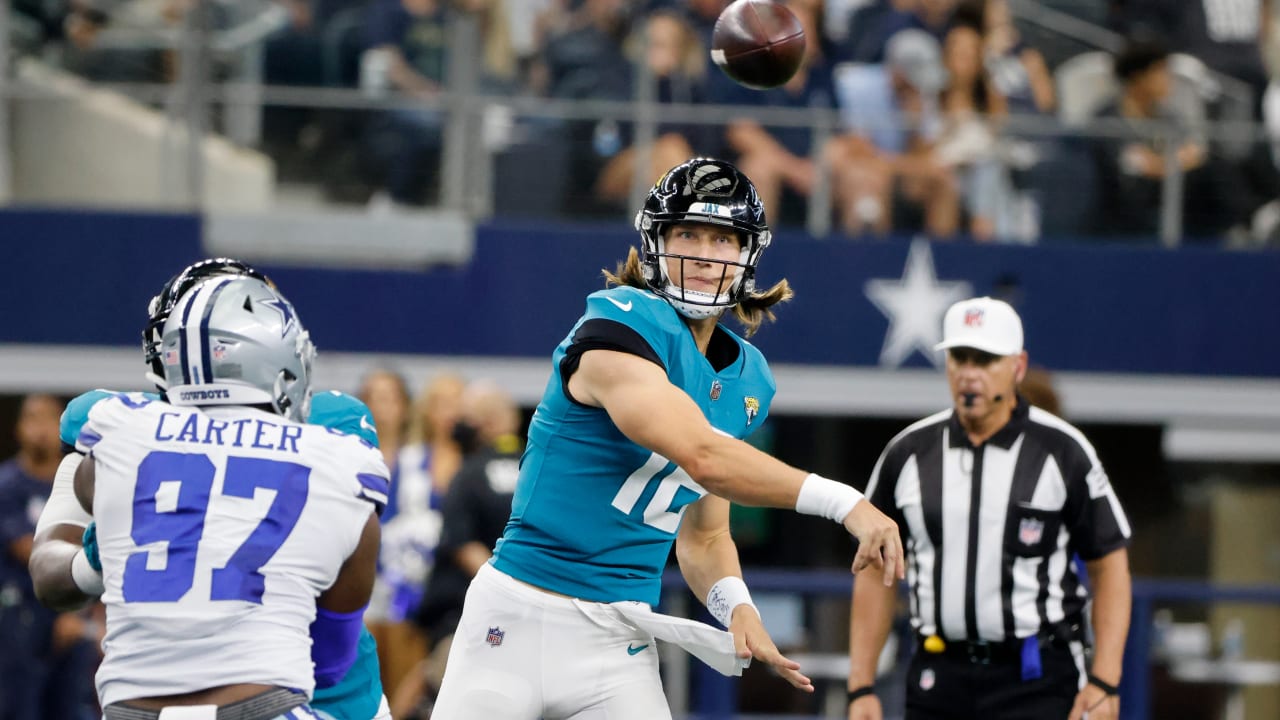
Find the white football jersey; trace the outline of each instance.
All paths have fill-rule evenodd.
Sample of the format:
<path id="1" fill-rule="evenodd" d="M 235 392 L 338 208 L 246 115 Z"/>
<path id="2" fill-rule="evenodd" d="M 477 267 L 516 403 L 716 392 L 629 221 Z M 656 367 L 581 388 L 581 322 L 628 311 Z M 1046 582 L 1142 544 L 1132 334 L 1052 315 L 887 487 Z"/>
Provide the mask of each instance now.
<path id="1" fill-rule="evenodd" d="M 245 407 L 177 407 L 137 395 L 119 395 L 95 405 L 77 440 L 77 447 L 94 458 L 96 475 L 93 511 L 104 577 L 107 630 L 97 684 L 103 706 L 132 698 L 172 695 L 235 683 L 262 683 L 311 693 L 314 685 L 309 628 L 316 615 L 315 598 L 334 582 L 343 563 L 355 549 L 369 515 L 386 501 L 389 473 L 379 452 L 357 437 L 291 421 L 271 413 Z"/>

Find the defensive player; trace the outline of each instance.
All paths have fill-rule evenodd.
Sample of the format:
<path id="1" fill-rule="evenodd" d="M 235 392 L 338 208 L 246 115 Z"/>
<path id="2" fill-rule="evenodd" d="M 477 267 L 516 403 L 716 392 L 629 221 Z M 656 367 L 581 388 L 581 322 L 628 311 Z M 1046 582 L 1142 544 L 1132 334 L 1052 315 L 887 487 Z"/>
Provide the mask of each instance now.
<path id="1" fill-rule="evenodd" d="M 43 602 L 59 608 L 77 607 L 101 592 L 100 575 L 90 554 L 82 553 L 81 540 L 92 518 L 84 513 L 72 495 L 71 480 L 82 456 L 74 450 L 76 440 L 92 406 L 118 393 L 106 390 L 92 390 L 73 399 L 62 416 L 60 435 L 67 454 L 60 469 L 51 500 L 39 521 L 30 568 Z M 376 645 L 371 634 L 362 626 L 357 658 L 347 673 L 330 684 L 318 685 L 310 706 L 323 717 L 344 720 L 390 720 L 389 706 L 382 690 Z M 166 386 L 160 351 L 161 331 L 179 297 L 200 281 L 221 276 L 248 276 L 271 282 L 248 264 L 228 258 L 211 258 L 192 264 L 168 280 L 149 305 L 147 325 L 143 332 L 144 361 L 147 365 L 147 376 L 162 393 Z M 313 393 L 308 422 L 359 437 L 376 448 L 379 439 L 369 409 L 357 398 L 335 391 Z M 147 393 L 147 399 L 163 399 L 161 394 Z"/>
<path id="2" fill-rule="evenodd" d="M 659 719 L 671 717 L 660 684 L 654 638 L 672 640 L 725 674 L 737 674 L 749 657 L 768 663 L 797 688 L 813 691 L 798 665 L 779 653 L 752 604 L 729 530 L 729 502 L 794 509 L 840 522 L 861 541 L 853 568 L 882 567 L 886 584 L 902 574 L 902 551 L 896 526 L 851 487 L 786 465 L 739 440 L 762 425 L 774 393 L 774 380 L 760 351 L 718 322 L 731 308 L 751 334 L 791 292 L 784 280 L 763 293 L 755 289 L 756 266 L 771 238 L 761 203 L 750 180 L 728 162 L 696 158 L 671 169 L 651 191 L 636 220 L 642 244 L 609 279 L 617 287 L 590 294 L 585 313 L 554 353 L 552 374 L 530 427 L 510 519 L 490 564 L 482 568 L 470 586 L 433 717 L 437 720 Z M 674 541 L 679 567 L 692 590 L 730 632 L 650 612 L 658 601 L 662 571 Z"/>
<path id="3" fill-rule="evenodd" d="M 77 449 L 89 457 L 76 468 L 75 497 L 95 518 L 108 617 L 104 659 L 96 678 L 106 720 L 237 717 L 246 720 L 316 717 L 306 705 L 317 679 L 341 678 L 353 662 L 376 567 L 379 527 L 376 510 L 386 500 L 389 474 L 377 450 L 357 438 L 299 422 L 308 415 L 313 347 L 291 304 L 263 281 L 246 277 L 218 277 L 199 284 L 182 296 L 163 328 L 162 352 L 168 403 L 133 395 L 117 395 L 94 405 L 77 439 Z M 307 630 L 318 623 L 314 650 Z"/>

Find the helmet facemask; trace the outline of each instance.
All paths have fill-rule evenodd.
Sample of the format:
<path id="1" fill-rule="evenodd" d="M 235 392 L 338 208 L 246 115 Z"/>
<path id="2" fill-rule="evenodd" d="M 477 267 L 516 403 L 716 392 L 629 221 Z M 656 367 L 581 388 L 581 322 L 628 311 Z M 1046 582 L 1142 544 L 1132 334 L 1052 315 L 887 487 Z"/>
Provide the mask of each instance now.
<path id="1" fill-rule="evenodd" d="M 765 221 L 764 207 L 749 179 L 728 162 L 696 158 L 670 170 L 651 190 L 644 206 L 636 216 L 635 225 L 642 238 L 640 258 L 644 267 L 645 280 L 652 291 L 668 300 L 677 311 L 692 320 L 718 316 L 726 308 L 735 306 L 755 290 L 755 270 L 761 254 L 771 241 L 771 234 Z M 714 225 L 737 231 L 743 245 L 737 262 L 671 254 L 666 251 L 666 234 L 671 227 L 680 223 Z M 723 265 L 719 291 L 715 294 L 685 289 L 686 262 L 696 261 Z M 677 260 L 679 267 L 674 278 L 667 259 Z"/>
<path id="2" fill-rule="evenodd" d="M 701 319 L 717 316 L 726 308 L 736 305 L 742 297 L 754 290 L 753 269 L 749 263 L 751 253 L 748 243 L 744 240 L 736 262 L 667 252 L 665 234 L 672 224 L 660 230 L 653 251 L 643 253 L 646 263 L 651 258 L 659 276 L 656 292 L 664 297 L 683 315 L 691 319 Z M 720 277 L 717 284 L 718 293 L 712 293 L 689 289 L 686 270 L 689 263 L 702 263 L 720 267 Z M 678 269 L 672 274 L 672 264 Z"/>

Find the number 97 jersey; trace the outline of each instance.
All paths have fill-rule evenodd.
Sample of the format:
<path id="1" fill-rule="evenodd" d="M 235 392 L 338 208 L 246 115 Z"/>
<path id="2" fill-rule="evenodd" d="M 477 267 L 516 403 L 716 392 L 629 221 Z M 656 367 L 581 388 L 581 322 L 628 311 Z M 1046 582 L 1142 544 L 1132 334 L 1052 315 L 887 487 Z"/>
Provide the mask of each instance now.
<path id="1" fill-rule="evenodd" d="M 315 617 L 315 598 L 333 584 L 344 562 L 354 552 L 369 516 L 386 500 L 389 474 L 378 451 L 359 438 L 245 407 L 177 407 L 137 396 L 119 395 L 95 404 L 77 438 L 77 449 L 91 455 L 95 468 L 94 515 L 103 570 L 107 624 L 104 659 L 96 679 L 102 705 L 135 698 L 178 694 L 234 683 L 268 684 L 311 694 L 314 685 L 308 629 Z"/>

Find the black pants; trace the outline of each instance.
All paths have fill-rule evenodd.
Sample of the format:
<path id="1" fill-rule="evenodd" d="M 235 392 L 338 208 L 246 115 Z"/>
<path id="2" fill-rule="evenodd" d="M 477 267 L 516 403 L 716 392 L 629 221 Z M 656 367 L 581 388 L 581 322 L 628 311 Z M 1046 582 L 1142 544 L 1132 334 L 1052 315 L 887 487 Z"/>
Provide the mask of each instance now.
<path id="1" fill-rule="evenodd" d="M 1070 650 L 1061 644 L 1048 644 L 1041 649 L 1042 676 L 1036 680 L 1022 681 L 1019 660 L 1013 659 L 980 664 L 954 655 L 936 655 L 917 650 L 911 662 L 907 677 L 905 720 L 1066 720 L 1078 692 L 1080 675 Z"/>

